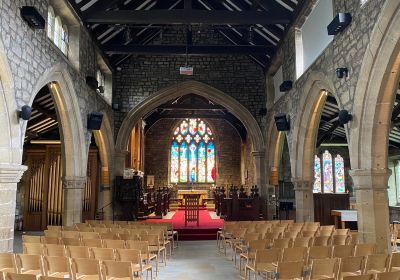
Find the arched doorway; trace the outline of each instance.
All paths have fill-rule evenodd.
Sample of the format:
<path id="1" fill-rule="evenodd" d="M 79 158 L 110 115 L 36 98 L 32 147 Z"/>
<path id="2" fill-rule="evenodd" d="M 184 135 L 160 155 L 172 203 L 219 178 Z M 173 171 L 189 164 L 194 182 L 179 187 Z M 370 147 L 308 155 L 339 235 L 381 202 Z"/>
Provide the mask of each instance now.
<path id="1" fill-rule="evenodd" d="M 399 81 L 400 69 L 400 32 L 398 28 L 400 21 L 400 3 L 396 1 L 386 1 L 376 24 L 370 36 L 370 42 L 365 53 L 356 89 L 353 109 L 355 117 L 351 127 L 350 150 L 352 169 L 351 173 L 354 182 L 358 214 L 358 222 L 361 241 L 367 243 L 377 243 L 379 252 L 389 252 L 389 232 L 388 228 L 389 218 L 387 189 L 390 172 L 388 168 L 388 147 L 392 113 Z"/>

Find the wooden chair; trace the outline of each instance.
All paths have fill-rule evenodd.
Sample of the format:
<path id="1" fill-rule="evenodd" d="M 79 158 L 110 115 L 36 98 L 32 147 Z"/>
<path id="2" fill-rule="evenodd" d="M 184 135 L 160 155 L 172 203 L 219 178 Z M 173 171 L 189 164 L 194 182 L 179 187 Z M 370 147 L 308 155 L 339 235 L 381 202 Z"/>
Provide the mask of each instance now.
<path id="1" fill-rule="evenodd" d="M 371 255 L 367 255 L 365 261 L 364 274 L 374 274 L 388 271 L 389 263 L 390 259 L 388 255 L 384 254 L 375 254 Z"/>
<path id="2" fill-rule="evenodd" d="M 153 279 L 153 275 L 152 266 L 149 264 L 143 264 L 143 261 L 141 256 L 141 252 L 140 250 L 130 249 L 117 249 L 115 250 L 116 254 L 116 261 L 118 261 L 131 262 L 133 271 L 134 272 L 140 273 L 141 276 L 145 271 L 146 273 L 146 279 L 148 279 L 148 274 L 150 270 L 150 279 Z"/>
<path id="3" fill-rule="evenodd" d="M 400 271 L 392 271 L 394 272 L 390 272 L 378 273 L 377 272 L 375 280 L 400 280 Z"/>
<path id="4" fill-rule="evenodd" d="M 278 248 L 271 248 L 273 249 L 262 250 L 258 250 L 256 251 L 254 260 L 251 262 L 249 261 L 245 267 L 245 277 L 246 279 L 250 279 L 250 275 L 251 271 L 256 275 L 259 273 L 267 271 L 275 271 L 276 265 L 280 260 L 281 258 L 282 253 L 282 249 Z"/>
<path id="5" fill-rule="evenodd" d="M 377 253 L 376 252 L 376 244 L 357 244 L 355 247 L 354 252 L 354 256 L 365 256 L 373 254 Z"/>
<path id="6" fill-rule="evenodd" d="M 332 257 L 336 257 L 341 258 L 353 256 L 353 252 L 354 248 L 352 245 L 335 245 L 337 246 L 333 246 Z"/>
<path id="7" fill-rule="evenodd" d="M 313 259 L 311 263 L 311 267 L 309 280 L 313 280 L 330 279 L 330 278 L 334 279 L 338 276 L 339 268 L 339 259 L 335 258 L 327 259 L 329 258 L 326 258 L 322 259 Z"/>
<path id="8" fill-rule="evenodd" d="M 82 241 L 81 241 L 83 245 L 83 246 L 92 247 L 102 248 L 103 247 L 103 243 L 101 239 L 82 239 Z"/>
<path id="9" fill-rule="evenodd" d="M 130 279 L 128 280 L 141 279 L 138 277 L 134 277 L 132 267 L 130 262 L 108 261 L 101 261 L 100 264 L 102 275 L 102 279 L 105 280 L 125 280 Z"/>
<path id="10" fill-rule="evenodd" d="M 142 258 L 146 263 L 150 263 L 151 261 L 155 261 L 156 263 L 156 276 L 158 273 L 158 255 L 151 252 L 150 253 L 149 247 L 149 243 L 146 241 L 140 241 L 128 240 L 126 243 L 127 249 L 133 249 L 140 250 Z"/>
<path id="11" fill-rule="evenodd" d="M 341 259 L 340 272 L 340 277 L 342 278 L 346 276 L 351 276 L 360 275 L 363 273 L 364 267 L 364 257 L 362 256 L 358 256 L 356 257 L 344 257 Z"/>
<path id="12" fill-rule="evenodd" d="M 19 254 L 18 253 L 15 257 L 16 260 L 17 272 L 21 274 L 28 274 L 39 275 L 44 274 L 43 271 L 41 263 L 41 256 L 39 255 Z"/>
<path id="13" fill-rule="evenodd" d="M 95 232 L 80 232 L 80 235 L 81 239 L 100 239 L 99 233 Z"/>
<path id="14" fill-rule="evenodd" d="M 357 245 L 359 243 L 358 238 L 358 232 L 350 232 L 348 242 L 349 245 Z"/>
<path id="15" fill-rule="evenodd" d="M 118 234 L 111 232 L 108 232 L 104 233 L 99 233 L 101 239 L 118 239 Z"/>
<path id="16" fill-rule="evenodd" d="M 0 253 L 0 274 L 5 272 L 16 273 L 17 271 L 16 263 L 15 259 L 15 255 L 12 253 Z"/>
<path id="17" fill-rule="evenodd" d="M 66 256 L 72 258 L 77 258 L 81 259 L 84 258 L 88 258 L 90 257 L 89 252 L 89 248 L 85 246 L 66 246 Z"/>
<path id="18" fill-rule="evenodd" d="M 349 242 L 350 236 L 348 235 L 333 235 L 332 238 L 332 245 L 347 245 Z"/>
<path id="19" fill-rule="evenodd" d="M 305 262 L 307 259 L 307 255 L 308 249 L 305 247 L 293 247 L 291 248 L 284 248 L 283 250 L 281 262 L 293 262 L 300 261 Z"/>
<path id="20" fill-rule="evenodd" d="M 64 245 L 52 244 L 47 244 L 43 245 L 43 254 L 46 256 L 57 256 L 62 257 L 66 256 L 65 247 Z"/>
<path id="21" fill-rule="evenodd" d="M 60 231 L 62 230 L 62 226 L 48 225 L 47 228 L 47 230 L 56 231 Z"/>
<path id="22" fill-rule="evenodd" d="M 333 233 L 333 235 L 345 235 L 345 236 L 349 235 L 350 229 L 336 229 Z"/>
<path id="23" fill-rule="evenodd" d="M 23 243 L 23 253 L 25 254 L 38 255 L 42 255 L 43 253 L 43 244 L 39 243 Z"/>
<path id="24" fill-rule="evenodd" d="M 400 252 L 398 253 L 396 252 L 391 254 L 390 259 L 389 271 L 392 272 L 396 271 L 400 271 Z"/>
<path id="25" fill-rule="evenodd" d="M 36 275 L 32 274 L 23 274 L 7 272 L 7 273 L 4 274 L 4 280 L 37 280 Z"/>
<path id="26" fill-rule="evenodd" d="M 95 259 L 79 258 L 74 258 L 72 259 L 71 260 L 71 267 L 70 265 L 72 278 L 74 280 L 100 280 L 101 273 L 100 270 L 99 261 Z"/>
<path id="27" fill-rule="evenodd" d="M 71 278 L 65 277 L 61 277 L 45 276 L 39 276 L 38 280 L 72 280 Z"/>
<path id="28" fill-rule="evenodd" d="M 274 239 L 272 247 L 275 248 L 280 248 L 282 249 L 292 247 L 292 239 L 290 238 L 281 238 L 279 239 Z"/>
<path id="29" fill-rule="evenodd" d="M 68 238 L 79 239 L 80 237 L 80 232 L 78 231 L 62 231 L 61 234 L 63 238 Z"/>
<path id="30" fill-rule="evenodd" d="M 249 243 L 246 251 L 241 253 L 239 256 L 239 271 L 240 275 L 242 271 L 242 260 L 248 263 L 253 261 L 257 250 L 266 250 L 268 246 L 269 247 L 272 242 L 272 240 L 265 239 L 261 239 L 259 240 L 255 240 L 249 241 Z"/>
<path id="31" fill-rule="evenodd" d="M 276 279 L 301 279 L 303 278 L 304 264 L 301 260 L 296 262 L 280 262 L 277 264 L 276 273 Z"/>
<path id="32" fill-rule="evenodd" d="M 293 239 L 297 238 L 300 233 L 300 231 L 295 230 L 292 230 L 288 231 L 284 232 L 284 233 L 283 237 L 285 238 L 289 238 Z"/>
<path id="33" fill-rule="evenodd" d="M 25 243 L 41 243 L 41 236 L 26 235 L 22 235 L 22 242 Z"/>
<path id="34" fill-rule="evenodd" d="M 145 236 L 140 237 L 142 241 L 147 241 L 148 243 L 150 252 L 156 254 L 157 256 L 157 260 L 160 260 L 162 254 L 163 258 L 162 259 L 166 267 L 167 263 L 166 256 L 166 248 L 160 244 L 162 244 L 162 242 L 160 242 L 159 237 L 158 235 L 149 234 Z"/>
<path id="35" fill-rule="evenodd" d="M 309 265 L 314 259 L 321 259 L 330 258 L 332 254 L 332 246 L 314 246 L 309 248 L 308 257 L 308 261 Z"/>
<path id="36" fill-rule="evenodd" d="M 105 239 L 103 239 L 103 242 L 104 248 L 122 249 L 126 248 L 125 243 L 125 241 L 123 240 Z"/>
<path id="37" fill-rule="evenodd" d="M 44 230 L 44 236 L 47 237 L 53 237 L 60 238 L 61 236 L 61 231 L 55 230 Z"/>
<path id="38" fill-rule="evenodd" d="M 302 235 L 300 236 L 307 237 L 315 237 L 317 233 L 317 230 L 305 230 L 303 229 L 300 234 Z"/>
<path id="39" fill-rule="evenodd" d="M 316 236 L 314 239 L 313 247 L 314 246 L 330 246 L 331 244 L 331 237 L 329 236 Z"/>
<path id="40" fill-rule="evenodd" d="M 313 243 L 313 238 L 309 237 L 298 237 L 293 240 L 293 247 L 310 247 Z"/>
<path id="41" fill-rule="evenodd" d="M 343 280 L 372 280 L 374 279 L 374 275 L 370 274 L 364 274 L 366 275 L 361 275 L 345 276 L 341 279 Z"/>
<path id="42" fill-rule="evenodd" d="M 44 256 L 43 259 L 43 271 L 45 276 L 57 277 L 62 278 L 71 278 L 70 271 L 69 258 L 65 257 L 49 256 Z"/>
<path id="43" fill-rule="evenodd" d="M 58 237 L 42 236 L 41 239 L 41 243 L 44 244 L 60 244 L 60 238 Z"/>
<path id="44" fill-rule="evenodd" d="M 94 232 L 96 232 L 100 234 L 107 233 L 111 231 L 107 228 L 103 227 L 96 227 L 92 229 L 94 229 Z"/>
<path id="45" fill-rule="evenodd" d="M 64 237 L 60 239 L 61 243 L 62 244 L 68 246 L 81 246 L 81 242 L 79 238 L 64 238 Z"/>
<path id="46" fill-rule="evenodd" d="M 96 259 L 101 261 L 106 260 L 115 260 L 114 249 L 108 248 L 97 248 L 91 247 L 90 249 L 89 247 L 89 252 L 90 258 Z"/>

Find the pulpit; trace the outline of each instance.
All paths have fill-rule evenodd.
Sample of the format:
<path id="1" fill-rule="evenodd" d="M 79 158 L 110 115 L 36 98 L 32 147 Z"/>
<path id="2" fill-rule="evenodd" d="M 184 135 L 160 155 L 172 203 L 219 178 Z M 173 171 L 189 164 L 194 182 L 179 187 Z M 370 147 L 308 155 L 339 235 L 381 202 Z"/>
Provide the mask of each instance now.
<path id="1" fill-rule="evenodd" d="M 184 194 L 183 196 L 185 203 L 185 228 L 189 222 L 196 222 L 197 226 L 199 226 L 199 200 L 201 195 L 199 194 Z"/>

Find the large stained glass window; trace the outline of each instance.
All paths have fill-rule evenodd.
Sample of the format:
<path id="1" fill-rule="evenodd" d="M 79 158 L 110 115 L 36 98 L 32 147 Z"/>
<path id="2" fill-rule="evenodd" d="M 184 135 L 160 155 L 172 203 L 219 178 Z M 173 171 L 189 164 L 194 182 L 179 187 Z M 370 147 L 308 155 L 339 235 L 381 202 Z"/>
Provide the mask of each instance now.
<path id="1" fill-rule="evenodd" d="M 325 193 L 346 193 L 345 183 L 344 164 L 344 160 L 338 153 L 333 161 L 331 154 L 326 150 L 322 155 L 322 170 L 321 167 L 321 158 L 315 155 L 314 160 L 314 179 L 313 192 L 316 193 L 322 192 Z"/>
<path id="2" fill-rule="evenodd" d="M 211 130 L 203 120 L 196 118 L 192 118 L 190 119 L 185 119 L 175 128 L 171 145 L 170 174 L 170 179 L 171 183 L 214 183 L 216 175 L 215 161 L 215 151 L 214 136 Z"/>
<path id="3" fill-rule="evenodd" d="M 314 165 L 314 182 L 313 191 L 314 193 L 318 193 L 321 192 L 321 163 L 320 158 L 316 155 L 315 154 Z"/>
<path id="4" fill-rule="evenodd" d="M 338 154 L 335 158 L 335 187 L 336 193 L 344 193 L 345 191 L 345 186 L 344 167 L 344 162 L 343 158 L 339 155 Z"/>

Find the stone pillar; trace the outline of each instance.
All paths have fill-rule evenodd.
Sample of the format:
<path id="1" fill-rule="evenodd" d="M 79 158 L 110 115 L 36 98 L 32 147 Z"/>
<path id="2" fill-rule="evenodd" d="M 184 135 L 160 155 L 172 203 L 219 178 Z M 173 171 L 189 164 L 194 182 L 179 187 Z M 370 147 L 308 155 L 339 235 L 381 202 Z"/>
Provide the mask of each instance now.
<path id="1" fill-rule="evenodd" d="M 103 208 L 104 214 L 104 216 L 103 216 L 105 220 L 112 220 L 113 218 L 112 204 L 110 204 L 112 201 L 112 182 L 115 180 L 112 180 L 108 167 L 102 167 L 101 174 L 101 178 L 102 178 L 100 186 L 100 190 L 99 194 L 100 198 L 100 204 L 99 208 L 105 207 Z"/>
<path id="2" fill-rule="evenodd" d="M 253 151 L 252 154 L 254 161 L 255 171 L 254 169 L 255 177 L 255 184 L 258 186 L 261 199 L 260 202 L 261 204 L 260 207 L 265 218 L 267 215 L 266 203 L 267 195 L 268 190 L 267 189 L 266 179 L 265 158 L 265 152 L 261 151 Z"/>
<path id="3" fill-rule="evenodd" d="M 0 252 L 13 252 L 14 224 L 15 218 L 16 198 L 16 194 L 17 184 L 20 180 L 23 174 L 27 167 L 22 165 L 0 164 L 0 222 L 1 220 L 0 229 Z"/>
<path id="4" fill-rule="evenodd" d="M 388 179 L 391 173 L 390 169 L 378 168 L 372 169 L 362 169 L 350 170 L 350 175 L 352 176 L 354 184 L 354 190 L 356 198 L 356 206 L 358 213 L 358 222 L 359 240 L 363 243 L 376 243 L 377 245 L 378 253 L 390 253 L 390 247 L 389 216 L 388 196 L 387 192 L 388 186 Z"/>
<path id="5" fill-rule="evenodd" d="M 116 151 L 114 157 L 114 172 L 115 176 L 122 176 L 125 168 L 125 163 L 127 152 L 128 151 Z"/>
<path id="6" fill-rule="evenodd" d="M 73 224 L 82 222 L 82 212 L 83 194 L 85 186 L 86 181 L 86 177 L 63 177 L 64 199 L 63 226 L 72 226 Z"/>
<path id="7" fill-rule="evenodd" d="M 301 222 L 312 221 L 314 220 L 313 205 L 313 201 L 312 184 L 311 182 L 298 179 L 292 179 L 294 186 L 295 195 L 296 211 L 296 222 Z"/>

